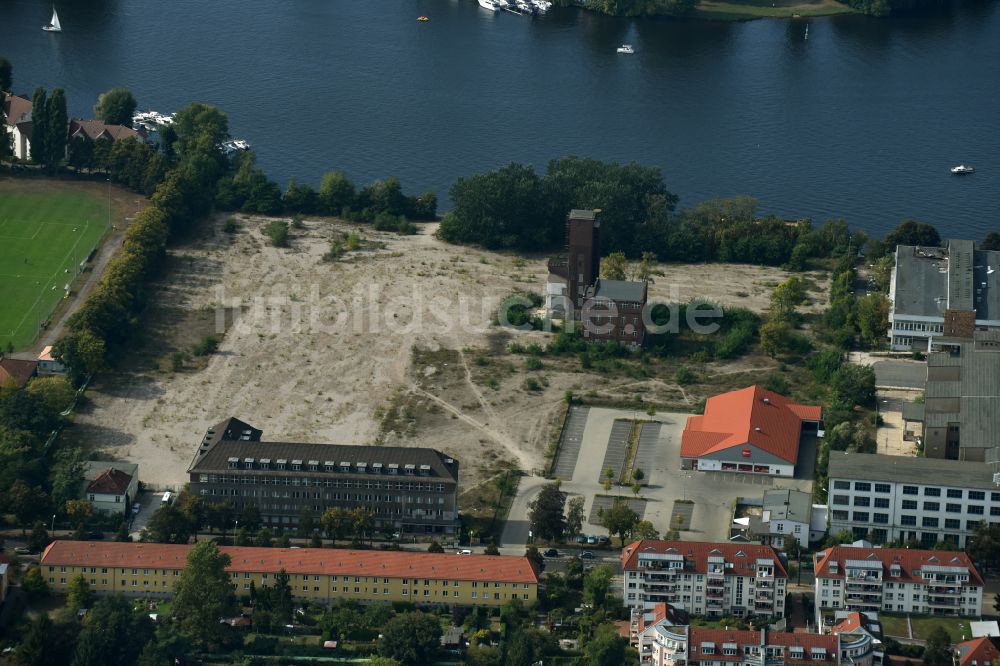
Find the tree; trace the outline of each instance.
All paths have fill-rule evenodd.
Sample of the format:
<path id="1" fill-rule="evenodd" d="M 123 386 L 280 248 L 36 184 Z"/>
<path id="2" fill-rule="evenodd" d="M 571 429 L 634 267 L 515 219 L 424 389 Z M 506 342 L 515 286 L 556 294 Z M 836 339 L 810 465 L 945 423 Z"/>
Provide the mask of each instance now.
<path id="1" fill-rule="evenodd" d="M 603 563 L 593 568 L 585 575 L 583 583 L 584 594 L 584 598 L 595 607 L 601 606 L 608 596 L 610 589 L 610 585 L 614 575 L 614 571 L 609 564 Z"/>
<path id="2" fill-rule="evenodd" d="M 773 358 L 786 354 L 803 354 L 808 351 L 809 345 L 808 339 L 795 331 L 789 322 L 783 319 L 776 319 L 772 318 L 760 326 L 760 349 Z"/>
<path id="3" fill-rule="evenodd" d="M 926 666 L 952 666 L 953 662 L 953 657 L 951 649 L 952 638 L 944 627 L 940 626 L 936 626 L 930 632 L 926 641 L 926 646 L 924 652 L 923 659 Z"/>
<path id="4" fill-rule="evenodd" d="M 339 507 L 333 507 L 326 510 L 321 517 L 321 523 L 325 530 L 327 535 L 335 544 L 338 539 L 345 538 L 349 532 L 351 521 L 350 516 L 346 510 Z"/>
<path id="5" fill-rule="evenodd" d="M 802 303 L 805 298 L 805 282 L 800 277 L 794 276 L 777 285 L 771 297 L 771 316 L 786 321 L 794 321 L 795 308 Z"/>
<path id="6" fill-rule="evenodd" d="M 625 663 L 625 649 L 627 645 L 627 639 L 619 635 L 613 626 L 606 624 L 599 625 L 593 635 L 584 648 L 584 653 L 588 666 L 618 666 Z"/>
<path id="7" fill-rule="evenodd" d="M 627 280 L 628 263 L 625 254 L 621 250 L 610 254 L 601 261 L 601 277 L 610 280 Z"/>
<path id="8" fill-rule="evenodd" d="M 355 185 L 349 180 L 343 172 L 338 171 L 326 173 L 322 178 L 318 196 L 320 209 L 327 214 L 337 216 L 342 215 L 345 210 L 349 210 L 355 204 L 356 194 Z"/>
<path id="9" fill-rule="evenodd" d="M 534 500 L 529 503 L 529 520 L 534 536 L 548 540 L 557 540 L 564 534 L 566 526 L 564 511 L 566 494 L 560 490 L 560 485 L 558 481 L 554 483 L 544 485 Z"/>
<path id="10" fill-rule="evenodd" d="M 153 637 L 153 625 L 145 613 L 137 613 L 133 610 L 131 602 L 122 595 L 100 597 L 87 615 L 77 643 L 72 666 L 130 666 L 136 663 L 146 644 Z"/>
<path id="11" fill-rule="evenodd" d="M 904 221 L 893 230 L 886 235 L 884 242 L 885 249 L 890 252 L 894 252 L 897 245 L 908 245 L 936 247 L 940 246 L 941 240 L 937 231 L 932 225 L 908 219 Z"/>
<path id="12" fill-rule="evenodd" d="M 445 553 L 444 549 L 440 543 L 436 540 L 432 540 L 432 541 L 428 547 L 427 552 L 432 553 Z"/>
<path id="13" fill-rule="evenodd" d="M 298 514 L 298 522 L 296 528 L 296 535 L 300 538 L 304 538 L 310 536 L 315 528 L 312 512 L 308 507 L 303 507 Z"/>
<path id="14" fill-rule="evenodd" d="M 654 276 L 662 276 L 663 272 L 655 268 L 655 264 L 657 260 L 655 253 L 647 251 L 644 251 L 641 256 L 641 260 L 635 270 L 634 277 L 636 281 L 654 282 Z"/>
<path id="15" fill-rule="evenodd" d="M 374 528 L 374 515 L 370 508 L 363 506 L 357 506 L 350 513 L 353 536 L 356 541 L 363 542 L 365 538 L 370 536 Z"/>
<path id="16" fill-rule="evenodd" d="M 52 173 L 66 158 L 66 147 L 68 135 L 68 121 L 67 104 L 65 92 L 62 88 L 55 88 L 52 93 L 47 106 L 48 116 L 46 123 L 46 129 L 47 135 L 45 140 L 47 155 L 45 162 Z M 37 128 L 33 128 L 32 137 L 37 133 Z"/>
<path id="17" fill-rule="evenodd" d="M 65 503 L 65 510 L 67 517 L 72 524 L 78 524 L 86 522 L 92 516 L 92 506 L 90 502 L 86 500 L 70 500 Z"/>
<path id="18" fill-rule="evenodd" d="M 49 591 L 48 585 L 38 566 L 32 566 L 26 572 L 21 581 L 21 589 L 32 599 L 37 599 L 48 595 Z"/>
<path id="19" fill-rule="evenodd" d="M 885 342 L 887 335 L 891 305 L 889 299 L 881 293 L 874 293 L 860 299 L 857 308 L 857 322 L 862 340 L 872 348 L 876 348 Z"/>
<path id="20" fill-rule="evenodd" d="M 263 229 L 264 233 L 269 237 L 271 244 L 275 247 L 288 247 L 289 243 L 289 227 L 288 223 L 282 220 L 271 220 Z"/>
<path id="21" fill-rule="evenodd" d="M 565 535 L 571 536 L 578 534 L 582 528 L 585 517 L 585 498 L 582 496 L 575 496 L 567 502 L 566 524 Z"/>
<path id="22" fill-rule="evenodd" d="M 660 540 L 660 535 L 658 531 L 650 521 L 646 520 L 642 520 L 637 523 L 633 529 L 632 534 L 634 538 L 646 540 Z"/>
<path id="23" fill-rule="evenodd" d="M 72 658 L 76 631 L 76 623 L 55 623 L 43 612 L 39 617 L 30 623 L 16 651 L 11 654 L 7 661 L 12 666 L 48 666 L 52 664 L 69 664 Z"/>
<path id="24" fill-rule="evenodd" d="M 42 401 L 48 409 L 54 412 L 61 412 L 70 406 L 76 397 L 76 393 L 66 379 L 61 376 L 46 376 L 33 378 L 26 388 L 28 392 Z"/>
<path id="25" fill-rule="evenodd" d="M 157 508 L 143 532 L 143 540 L 159 543 L 187 544 L 191 535 L 198 527 L 177 505 L 166 505 Z"/>
<path id="26" fill-rule="evenodd" d="M 598 512 L 602 525 L 611 533 L 619 536 L 622 547 L 635 526 L 639 521 L 637 514 L 631 509 L 625 501 L 615 497 L 611 506 L 606 508 L 602 507 Z"/>
<path id="27" fill-rule="evenodd" d="M 533 546 L 526 547 L 525 556 L 534 566 L 537 573 L 541 573 L 545 568 L 545 559 L 539 551 L 537 547 Z"/>
<path id="28" fill-rule="evenodd" d="M 230 557 L 219 552 L 218 547 L 213 541 L 200 541 L 188 554 L 187 563 L 175 585 L 172 612 L 176 616 L 180 632 L 202 647 L 217 643 L 221 636 L 220 619 L 234 612 L 236 605 L 235 594 L 226 568 L 230 563 Z"/>
<path id="29" fill-rule="evenodd" d="M 256 538 L 256 545 L 259 547 L 272 547 L 272 534 L 270 530 L 265 527 L 258 532 Z"/>
<path id="30" fill-rule="evenodd" d="M 635 467 L 632 472 L 632 479 L 637 482 L 641 482 L 645 477 L 644 471 L 641 468 Z"/>
<path id="31" fill-rule="evenodd" d="M 137 102 L 130 90 L 123 88 L 115 88 L 100 95 L 94 109 L 94 114 L 106 124 L 131 126 L 132 118 L 137 107 Z"/>
<path id="32" fill-rule="evenodd" d="M 876 379 L 873 367 L 868 365 L 863 366 L 850 364 L 844 364 L 833 375 L 831 379 L 831 387 L 840 402 L 849 405 L 856 405 L 869 406 L 874 404 L 876 393 Z"/>
<path id="33" fill-rule="evenodd" d="M 45 164 L 49 154 L 46 142 L 49 134 L 48 127 L 49 114 L 47 92 L 40 86 L 35 89 L 32 100 L 32 131 L 30 151 L 32 161 L 38 164 Z"/>
<path id="34" fill-rule="evenodd" d="M 638 481 L 634 481 L 631 485 L 631 489 L 633 493 L 636 497 L 641 493 L 642 489 L 642 484 Z"/>
<path id="35" fill-rule="evenodd" d="M 970 557 L 979 563 L 985 571 L 994 570 L 1000 567 L 1000 525 L 992 523 L 982 522 L 974 535 L 970 540 L 966 549 Z"/>
<path id="36" fill-rule="evenodd" d="M 91 608 L 95 595 L 88 582 L 82 574 L 78 574 L 76 577 L 72 578 L 67 589 L 67 607 L 74 611 Z"/>
<path id="37" fill-rule="evenodd" d="M 8 59 L 0 57 L 0 93 L 11 92 L 12 88 L 12 65 Z"/>
<path id="38" fill-rule="evenodd" d="M 987 233 L 982 242 L 979 249 L 983 251 L 1000 251 L 1000 232 L 992 231 Z"/>
<path id="39" fill-rule="evenodd" d="M 420 612 L 407 612 L 392 619 L 384 626 L 381 637 L 378 642 L 378 655 L 394 659 L 405 665 L 432 663 L 440 645 L 441 631 L 440 625 L 434 616 Z"/>
<path id="40" fill-rule="evenodd" d="M 41 552 L 50 542 L 49 534 L 44 525 L 41 521 L 37 521 L 34 525 L 27 541 L 27 545 L 32 552 Z"/>

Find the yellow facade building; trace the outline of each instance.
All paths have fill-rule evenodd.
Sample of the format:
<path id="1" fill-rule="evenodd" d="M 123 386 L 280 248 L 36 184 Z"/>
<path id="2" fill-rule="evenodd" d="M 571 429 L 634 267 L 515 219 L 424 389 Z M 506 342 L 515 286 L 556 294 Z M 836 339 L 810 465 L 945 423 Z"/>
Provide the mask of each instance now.
<path id="1" fill-rule="evenodd" d="M 404 551 L 382 551 L 338 549 L 234 547 L 223 546 L 219 551 L 230 556 L 229 572 L 237 595 L 248 594 L 252 583 L 257 587 L 273 584 L 276 574 L 283 570 L 288 574 L 293 595 L 299 599 L 327 603 L 340 599 L 349 599 L 361 602 L 406 602 L 430 604 L 498 606 L 513 599 L 529 604 L 537 598 L 538 576 L 531 562 L 524 557 L 446 554 Z M 170 597 L 193 545 L 72 541 L 53 541 L 41 557 L 41 571 L 55 593 L 65 593 L 71 580 L 82 574 L 95 592 L 158 597 Z"/>

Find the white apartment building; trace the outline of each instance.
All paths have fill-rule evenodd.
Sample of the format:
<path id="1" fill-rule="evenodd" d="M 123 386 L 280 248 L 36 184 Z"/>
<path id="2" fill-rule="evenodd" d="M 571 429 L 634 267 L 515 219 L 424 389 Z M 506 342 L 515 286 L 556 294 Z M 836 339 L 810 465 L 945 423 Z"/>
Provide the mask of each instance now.
<path id="1" fill-rule="evenodd" d="M 840 452 L 831 452 L 828 467 L 829 530 L 832 535 L 846 529 L 852 531 L 855 537 L 879 543 L 914 540 L 927 548 L 940 541 L 948 541 L 963 549 L 982 522 L 1000 523 L 1000 490 L 994 482 L 990 466 L 980 462 Z"/>
<path id="2" fill-rule="evenodd" d="M 786 567 L 774 547 L 760 545 L 701 542 L 640 540 L 626 546 L 620 557 L 623 567 L 623 600 L 627 607 L 650 609 L 659 603 L 666 603 L 694 615 L 715 616 L 752 616 L 783 617 L 787 575 Z"/>
<path id="3" fill-rule="evenodd" d="M 862 632 L 844 633 L 833 635 L 779 632 L 760 630 L 735 630 L 685 626 L 671 626 L 664 623 L 649 628 L 645 634 L 640 653 L 640 663 L 655 666 L 737 666 L 830 665 L 873 666 L 875 641 L 869 634 Z"/>
<path id="4" fill-rule="evenodd" d="M 823 626 L 823 615 L 838 610 L 858 611 L 866 613 L 890 612 L 929 615 L 979 617 L 981 610 L 983 579 L 965 552 L 846 546 L 837 546 L 814 554 L 816 626 Z"/>

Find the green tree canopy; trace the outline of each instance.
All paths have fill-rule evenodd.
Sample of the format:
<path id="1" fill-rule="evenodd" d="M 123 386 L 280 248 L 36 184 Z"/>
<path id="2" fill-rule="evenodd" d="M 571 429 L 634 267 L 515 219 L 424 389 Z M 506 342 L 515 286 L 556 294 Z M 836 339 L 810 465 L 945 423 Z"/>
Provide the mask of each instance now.
<path id="1" fill-rule="evenodd" d="M 137 107 L 137 102 L 131 91 L 125 88 L 114 88 L 100 95 L 94 109 L 94 113 L 99 119 L 108 124 L 130 126 Z"/>
<path id="2" fill-rule="evenodd" d="M 146 644 L 153 636 L 153 626 L 147 615 L 133 610 L 131 602 L 122 595 L 103 596 L 95 603 L 86 617 L 77 643 L 72 666 L 130 666 L 136 663 Z"/>
<path id="3" fill-rule="evenodd" d="M 175 585 L 172 612 L 176 617 L 180 632 L 202 647 L 217 643 L 221 635 L 220 620 L 236 611 L 236 602 L 233 587 L 226 569 L 230 562 L 230 557 L 219 552 L 218 547 L 213 541 L 200 541 L 188 554 L 187 563 Z"/>
<path id="4" fill-rule="evenodd" d="M 592 637 L 583 648 L 587 666 L 619 666 L 625 662 L 625 651 L 628 641 L 617 633 L 614 627 L 608 624 L 600 624 Z"/>
<path id="5" fill-rule="evenodd" d="M 631 535 L 633 529 L 639 521 L 637 514 L 629 507 L 627 502 L 616 498 L 610 507 L 599 509 L 599 516 L 602 524 L 611 534 L 618 535 L 623 548 L 625 540 Z"/>
<path id="6" fill-rule="evenodd" d="M 440 645 L 441 628 L 435 616 L 420 612 L 408 612 L 391 619 L 382 630 L 382 636 L 378 642 L 378 655 L 394 659 L 405 665 L 432 663 Z"/>
<path id="7" fill-rule="evenodd" d="M 566 523 L 564 512 L 566 494 L 560 490 L 560 483 L 554 482 L 543 486 L 535 499 L 529 503 L 529 518 L 534 537 L 550 540 L 556 540 L 562 537 L 565 531 Z"/>

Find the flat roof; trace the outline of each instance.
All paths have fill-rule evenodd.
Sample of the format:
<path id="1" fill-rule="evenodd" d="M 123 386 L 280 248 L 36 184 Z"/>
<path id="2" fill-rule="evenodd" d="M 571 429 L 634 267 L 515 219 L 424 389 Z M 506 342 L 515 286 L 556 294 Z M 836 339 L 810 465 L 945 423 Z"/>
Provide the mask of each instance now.
<path id="1" fill-rule="evenodd" d="M 927 361 L 928 371 L 922 420 L 925 427 L 946 427 L 954 422 L 960 424 L 962 448 L 989 448 L 997 445 L 996 433 L 1000 431 L 1000 384 L 1000 346 L 990 346 L 997 338 L 996 333 L 976 332 L 974 341 L 956 341 L 952 343 L 957 352 L 942 351 L 929 354 Z M 904 404 L 904 417 L 907 411 Z"/>
<path id="2" fill-rule="evenodd" d="M 896 259 L 893 310 L 894 314 L 938 318 L 943 317 L 947 309 L 962 311 L 976 311 L 976 320 L 1000 320 L 1000 252 L 975 250 L 974 242 L 969 240 L 949 240 L 947 248 L 900 245 L 896 249 Z"/>
<path id="3" fill-rule="evenodd" d="M 930 486 L 1000 490 L 992 480 L 992 471 L 984 462 L 978 462 L 876 454 L 852 453 L 836 451 L 829 454 L 828 479 L 842 479 L 920 484 Z"/>
<path id="4" fill-rule="evenodd" d="M 646 299 L 646 283 L 638 281 L 612 280 L 602 278 L 597 281 L 594 297 L 599 298 L 606 298 L 613 301 L 620 302 L 631 302 L 644 303 Z"/>

